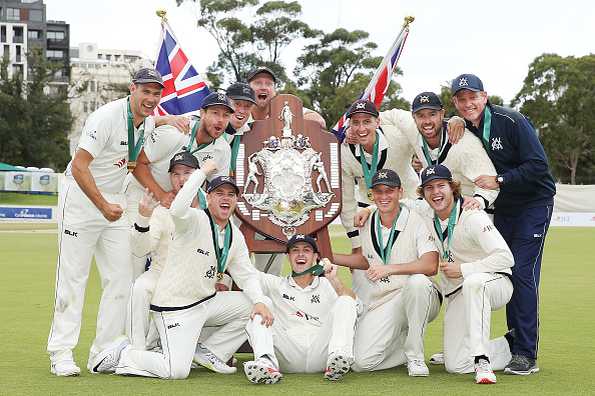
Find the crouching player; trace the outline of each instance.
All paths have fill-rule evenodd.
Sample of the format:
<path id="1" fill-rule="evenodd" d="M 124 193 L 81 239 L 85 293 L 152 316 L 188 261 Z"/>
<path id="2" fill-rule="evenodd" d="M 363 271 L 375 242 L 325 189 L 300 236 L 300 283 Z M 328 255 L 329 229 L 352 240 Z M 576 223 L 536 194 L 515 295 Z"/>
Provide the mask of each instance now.
<path id="1" fill-rule="evenodd" d="M 272 310 L 276 323 L 271 327 L 262 326 L 262 319 L 255 315 L 246 327 L 256 360 L 245 363 L 244 370 L 247 377 L 251 382 L 271 384 L 279 381 L 282 377 L 281 372 L 304 373 L 324 372 L 324 376 L 330 380 L 339 380 L 348 372 L 353 362 L 353 345 L 355 324 L 359 304 L 352 290 L 345 287 L 337 277 L 337 268 L 324 258 L 325 265 L 318 264 L 318 250 L 316 242 L 312 237 L 298 234 L 293 236 L 287 243 L 287 254 L 292 270 L 292 275 L 284 278 L 264 273 L 259 273 L 264 292 L 272 301 Z M 323 272 L 325 277 L 319 277 Z"/>
<path id="2" fill-rule="evenodd" d="M 168 209 L 156 202 L 151 192 L 146 189 L 145 194 L 139 204 L 138 215 L 133 227 L 131 242 L 132 252 L 135 257 L 150 257 L 150 265 L 147 271 L 138 277 L 133 284 L 130 298 L 127 325 L 126 331 L 133 348 L 140 350 L 150 349 L 156 340 L 154 326 L 150 326 L 150 304 L 154 290 L 167 258 L 169 245 L 174 231 L 174 223 Z M 198 158 L 186 151 L 182 151 L 171 158 L 168 170 L 174 196 L 178 193 L 191 174 L 199 167 Z M 148 338 L 150 328 L 153 336 Z"/>
<path id="3" fill-rule="evenodd" d="M 460 184 L 452 179 L 451 171 L 443 165 L 435 165 L 427 168 L 421 172 L 421 185 L 417 192 L 424 198 L 433 210 L 430 216 L 424 216 L 428 226 L 432 231 L 441 254 L 440 271 L 442 290 L 446 300 L 446 309 L 444 317 L 443 345 L 446 371 L 453 373 L 470 373 L 475 371 L 476 384 L 494 384 L 497 380 L 492 370 L 503 370 L 511 358 L 509 343 L 511 335 L 490 340 L 491 311 L 504 307 L 510 299 L 513 291 L 511 280 L 511 268 L 514 263 L 512 254 L 506 243 L 485 212 L 477 210 L 461 210 L 462 202 Z"/>
<path id="4" fill-rule="evenodd" d="M 358 323 L 355 338 L 355 371 L 382 370 L 406 363 L 409 376 L 429 376 L 429 371 L 424 360 L 424 335 L 427 324 L 437 316 L 440 308 L 441 296 L 430 277 L 436 274 L 438 269 L 438 253 L 432 237 L 421 216 L 400 203 L 403 192 L 400 179 L 396 172 L 389 169 L 381 169 L 372 177 L 372 195 L 377 208 L 365 222 L 360 234 L 362 241 L 362 254 L 342 255 L 334 254 L 335 263 L 353 268 L 354 292 L 363 300 L 365 311 Z"/>
<path id="5" fill-rule="evenodd" d="M 248 251 L 242 233 L 229 221 L 237 202 L 238 189 L 232 178 L 223 175 L 211 181 L 207 190 L 208 209 L 203 210 L 191 207 L 205 178 L 217 169 L 213 160 L 206 160 L 201 168 L 193 173 L 173 201 L 170 210 L 175 229 L 168 253 L 167 264 L 160 275 L 151 303 L 152 315 L 159 333 L 163 353 L 135 350 L 124 342 L 116 341 L 99 366 L 98 371 L 108 372 L 115 370 L 116 374 L 156 377 L 167 379 L 183 379 L 188 376 L 193 359 L 203 365 L 219 372 L 232 373 L 236 370 L 224 364 L 246 339 L 244 328 L 251 315 L 250 311 L 252 302 L 252 316 L 259 315 L 265 325 L 271 325 L 273 319 L 267 307 L 271 302 L 262 292 L 257 274 L 248 257 Z M 216 293 L 215 286 L 217 279 L 227 269 L 244 292 Z M 203 326 L 221 326 L 218 330 L 196 347 Z"/>

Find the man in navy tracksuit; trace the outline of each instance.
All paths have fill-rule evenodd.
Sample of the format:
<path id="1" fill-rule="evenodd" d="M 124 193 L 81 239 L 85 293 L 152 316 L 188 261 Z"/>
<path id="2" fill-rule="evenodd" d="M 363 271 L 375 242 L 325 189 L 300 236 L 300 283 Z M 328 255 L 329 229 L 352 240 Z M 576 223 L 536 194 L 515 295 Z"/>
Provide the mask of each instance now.
<path id="1" fill-rule="evenodd" d="M 549 169 L 547 158 L 543 148 L 531 123 L 519 112 L 489 103 L 481 81 L 476 75 L 462 74 L 453 80 L 451 88 L 454 104 L 459 114 L 466 119 L 467 126 L 482 142 L 497 171 L 497 176 L 481 175 L 474 181 L 477 186 L 488 189 L 501 189 L 495 202 L 494 223 L 508 244 L 514 256 L 515 264 L 512 270 L 513 295 L 507 306 L 507 320 L 511 345 L 512 359 L 505 369 L 506 373 L 526 375 L 539 371 L 536 363 L 539 337 L 538 296 L 541 262 L 544 243 L 551 217 L 555 192 L 555 183 Z"/>

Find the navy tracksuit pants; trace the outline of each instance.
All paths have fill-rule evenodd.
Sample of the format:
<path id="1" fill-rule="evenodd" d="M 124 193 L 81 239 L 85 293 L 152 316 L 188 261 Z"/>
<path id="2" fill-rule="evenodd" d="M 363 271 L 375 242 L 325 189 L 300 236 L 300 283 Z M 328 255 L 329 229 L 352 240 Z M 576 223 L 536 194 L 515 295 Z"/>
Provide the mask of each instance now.
<path id="1" fill-rule="evenodd" d="M 514 340 L 511 353 L 537 359 L 539 332 L 539 288 L 541 264 L 544 244 L 552 213 L 553 205 L 544 205 L 536 207 L 526 208 L 519 213 L 512 215 L 499 214 L 497 208 L 494 217 L 494 224 L 506 241 L 512 252 L 515 263 L 512 269 L 512 281 L 514 289 L 512 297 L 507 306 L 507 321 L 508 329 L 514 329 Z"/>

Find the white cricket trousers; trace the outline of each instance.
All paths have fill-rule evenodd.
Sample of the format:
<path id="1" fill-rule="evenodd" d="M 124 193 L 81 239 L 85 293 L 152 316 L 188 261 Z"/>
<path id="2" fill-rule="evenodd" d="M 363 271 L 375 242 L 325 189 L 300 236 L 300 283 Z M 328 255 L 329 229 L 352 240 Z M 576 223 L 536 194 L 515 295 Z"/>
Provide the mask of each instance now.
<path id="1" fill-rule="evenodd" d="M 499 309 L 506 305 L 512 296 L 513 288 L 511 281 L 506 275 L 491 273 L 478 273 L 465 276 L 461 289 L 450 295 L 446 299 L 446 306 L 443 325 L 444 338 L 443 343 L 445 363 L 445 369 L 452 373 L 469 373 L 474 372 L 474 357 L 484 355 L 489 358 L 493 370 L 503 370 L 512 357 L 507 340 L 503 336 L 490 341 L 491 311 Z"/>
<path id="2" fill-rule="evenodd" d="M 144 190 L 136 180 L 130 180 L 125 191 L 127 206 L 125 214 L 127 216 L 130 226 L 133 227 L 138 215 L 138 209 L 140 201 L 144 194 Z M 130 260 L 133 272 L 133 279 L 136 279 L 145 272 L 145 268 L 147 260 L 147 256 L 139 257 L 135 256 L 131 251 L 130 256 Z M 129 175 L 128 177 L 134 177 Z"/>
<path id="3" fill-rule="evenodd" d="M 190 308 L 174 311 L 152 312 L 152 316 L 159 333 L 162 349 L 162 353 L 134 349 L 129 345 L 123 350 L 115 374 L 128 375 L 135 375 L 168 379 L 185 379 L 189 374 L 197 344 L 203 326 L 222 326 L 202 343 L 206 347 L 224 362 L 228 361 L 233 354 L 246 340 L 245 326 L 248 321 L 253 305 L 243 293 L 238 291 L 218 293 L 208 300 Z"/>
<path id="4" fill-rule="evenodd" d="M 117 337 L 124 334 L 127 305 L 132 281 L 132 272 L 129 260 L 130 253 L 129 224 L 125 216 L 114 222 L 108 222 L 73 180 L 64 179 L 59 199 L 58 234 L 58 260 L 56 272 L 54 310 L 47 348 L 53 362 L 69 357 L 73 348 L 77 345 L 80 332 L 82 312 L 86 286 L 93 256 L 95 259 L 101 280 L 102 293 L 97 320 L 96 336 L 90 349 L 89 362 L 111 342 Z M 119 204 L 125 209 L 125 198 L 123 194 L 102 193 L 107 202 Z"/>
<path id="5" fill-rule="evenodd" d="M 158 334 L 153 330 L 154 325 L 150 318 L 150 304 L 153 294 L 155 288 L 161 272 L 148 270 L 137 278 L 132 286 L 128 308 L 128 312 L 126 329 L 126 333 L 130 341 L 133 348 L 139 350 L 146 350 L 153 346 L 158 339 Z"/>
<path id="6" fill-rule="evenodd" d="M 410 360 L 417 359 L 424 360 L 424 336 L 427 324 L 437 317 L 440 307 L 440 301 L 439 292 L 427 276 L 419 274 L 408 276 L 407 282 L 404 287 L 385 303 L 366 312 L 359 318 L 356 329 L 355 338 L 355 361 L 353 371 L 369 371 L 386 369 L 403 364 Z"/>
<path id="7" fill-rule="evenodd" d="M 268 328 L 261 324 L 262 319 L 258 314 L 254 319 L 249 321 L 246 327 L 249 341 L 254 351 L 255 358 L 268 355 L 282 372 L 295 373 L 315 373 L 325 371 L 329 354 L 340 354 L 349 358 L 353 358 L 353 349 L 354 333 L 357 315 L 356 301 L 348 296 L 339 296 L 329 315 L 329 319 L 319 329 L 311 326 L 301 329 L 283 329 L 274 324 Z"/>

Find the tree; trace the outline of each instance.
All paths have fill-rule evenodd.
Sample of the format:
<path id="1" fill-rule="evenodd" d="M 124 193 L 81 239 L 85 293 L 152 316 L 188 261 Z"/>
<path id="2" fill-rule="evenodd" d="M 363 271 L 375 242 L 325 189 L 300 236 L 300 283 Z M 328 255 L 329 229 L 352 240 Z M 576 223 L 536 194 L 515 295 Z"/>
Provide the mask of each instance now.
<path id="1" fill-rule="evenodd" d="M 369 34 L 360 30 L 350 31 L 340 28 L 332 32 L 324 35 L 316 42 L 305 47 L 304 52 L 297 60 L 297 65 L 294 72 L 298 78 L 298 86 L 305 86 L 304 94 L 308 96 L 315 109 L 325 118 L 327 125 L 332 126 L 346 110 L 350 104 L 362 94 L 378 66 L 382 61 L 382 57 L 369 55 L 378 47 L 375 43 L 368 40 Z M 409 108 L 409 103 L 398 97 L 400 87 L 393 80 L 385 96 L 385 104 L 394 107 Z"/>
<path id="2" fill-rule="evenodd" d="M 593 166 L 595 142 L 595 94 L 595 55 L 589 55 L 578 58 L 572 57 L 563 57 L 553 54 L 542 54 L 531 63 L 521 91 L 513 98 L 513 105 L 520 105 L 521 112 L 529 117 L 537 129 L 550 161 L 553 172 L 562 181 L 574 184 L 583 180 L 588 182 L 593 180 Z"/>
<path id="3" fill-rule="evenodd" d="M 305 23 L 298 19 L 301 13 L 301 6 L 298 2 L 270 1 L 263 4 L 257 8 L 259 0 L 201 0 L 200 5 L 200 16 L 198 22 L 198 26 L 205 29 L 216 41 L 220 51 L 216 62 L 207 69 L 207 77 L 211 83 L 211 87 L 215 89 L 220 88 L 224 82 L 244 80 L 247 73 L 256 66 L 263 65 L 272 69 L 281 81 L 286 83 L 290 80 L 281 61 L 281 55 L 286 47 L 297 40 L 316 37 L 320 32 L 312 29 Z M 178 6 L 183 1 L 177 0 Z M 248 24 L 244 21 L 254 21 Z"/>
<path id="4" fill-rule="evenodd" d="M 63 169 L 69 159 L 67 132 L 71 129 L 72 119 L 69 108 L 66 89 L 49 89 L 54 87 L 50 82 L 56 69 L 60 66 L 53 65 L 44 58 L 40 51 L 33 51 L 28 58 L 30 70 L 28 75 L 29 81 L 23 81 L 21 74 L 16 74 L 9 78 L 7 70 L 8 64 L 4 61 L 0 75 L 0 123 L 0 161 L 22 165 Z"/>

